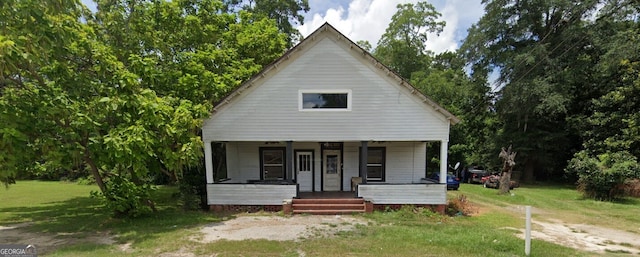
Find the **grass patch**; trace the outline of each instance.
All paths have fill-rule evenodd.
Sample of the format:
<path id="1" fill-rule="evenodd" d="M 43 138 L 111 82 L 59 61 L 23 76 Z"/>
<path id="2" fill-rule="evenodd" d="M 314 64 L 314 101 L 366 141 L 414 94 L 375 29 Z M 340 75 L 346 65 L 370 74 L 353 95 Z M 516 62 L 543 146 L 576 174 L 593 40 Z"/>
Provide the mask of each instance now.
<path id="1" fill-rule="evenodd" d="M 159 212 L 134 219 L 113 219 L 109 211 L 102 208 L 97 200 L 89 197 L 89 192 L 98 187 L 59 182 L 20 181 L 0 194 L 0 225 L 29 222 L 30 226 L 24 228 L 33 233 L 52 235 L 63 235 L 79 239 L 77 243 L 60 246 L 45 253 L 52 256 L 157 256 L 165 254 L 173 255 L 222 256 L 446 256 L 524 256 L 524 241 L 515 236 L 524 225 L 523 215 L 498 206 L 531 205 L 546 217 L 559 218 L 573 222 L 585 221 L 590 224 L 606 226 L 616 223 L 627 229 L 640 223 L 637 213 L 638 203 L 636 199 L 630 199 L 625 202 L 605 203 L 582 199 L 579 194 L 569 187 L 561 186 L 542 186 L 517 188 L 511 196 L 496 195 L 497 191 L 483 188 L 477 185 L 462 185 L 459 192 L 449 192 L 449 198 L 454 199 L 462 193 L 481 210 L 470 217 L 460 216 L 452 217 L 439 215 L 422 208 L 404 208 L 398 211 L 375 212 L 363 215 L 368 225 L 356 225 L 353 230 L 340 232 L 333 236 L 323 236 L 322 231 L 315 231 L 318 237 L 281 242 L 264 240 L 220 241 L 209 243 L 198 243 L 189 239 L 198 235 L 198 228 L 203 225 L 227 219 L 232 216 L 219 216 L 206 212 L 186 212 L 176 208 L 175 187 L 160 187 L 154 194 Z M 593 254 L 534 239 L 531 256 L 593 256 Z M 111 235 L 116 244 L 102 244 L 80 240 L 86 236 Z"/>
<path id="2" fill-rule="evenodd" d="M 112 235 L 115 241 L 120 244 L 130 243 L 131 255 L 144 256 L 155 256 L 158 252 L 175 251 L 193 243 L 188 238 L 196 233 L 194 228 L 202 224 L 219 221 L 220 217 L 204 212 L 187 212 L 177 208 L 176 200 L 173 196 L 177 189 L 173 187 L 159 187 L 153 196 L 158 202 L 158 212 L 145 216 L 133 219 L 129 218 L 117 219 L 111 217 L 111 212 L 103 208 L 97 199 L 91 198 L 88 192 L 99 189 L 95 186 L 79 185 L 72 183 L 62 182 L 19 181 L 0 195 L 0 202 L 4 203 L 0 209 L 0 225 L 8 225 L 27 222 L 31 224 L 23 229 L 27 231 L 38 234 L 52 236 L 61 235 L 69 235 L 64 237 L 72 242 L 77 238 L 93 237 L 103 235 Z M 61 248 L 53 254 L 60 254 L 67 256 L 112 256 L 116 253 L 123 253 L 114 245 L 97 244 L 80 241 Z M 44 249 L 44 253 L 51 253 L 51 249 Z"/>
<path id="3" fill-rule="evenodd" d="M 511 191 L 512 195 L 498 195 L 496 190 L 484 188 L 480 185 L 468 184 L 462 184 L 458 192 L 448 192 L 450 198 L 464 193 L 470 201 L 490 211 L 497 211 L 496 206 L 503 207 L 516 205 L 521 206 L 531 205 L 534 209 L 534 218 L 553 219 L 560 219 L 569 223 L 596 225 L 621 230 L 627 230 L 640 224 L 640 217 L 637 213 L 640 203 L 640 199 L 634 198 L 627 198 L 617 202 L 604 202 L 583 198 L 580 193 L 576 191 L 574 186 L 562 185 L 544 185 L 522 186 Z M 630 231 L 639 234 L 640 230 Z M 521 213 L 514 213 L 515 216 Z"/>

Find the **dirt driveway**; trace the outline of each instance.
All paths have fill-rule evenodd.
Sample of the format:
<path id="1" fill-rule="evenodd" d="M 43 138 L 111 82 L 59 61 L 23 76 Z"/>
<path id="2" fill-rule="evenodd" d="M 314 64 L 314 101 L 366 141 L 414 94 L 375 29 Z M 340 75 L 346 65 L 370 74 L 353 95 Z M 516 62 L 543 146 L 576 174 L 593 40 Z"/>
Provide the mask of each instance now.
<path id="1" fill-rule="evenodd" d="M 206 243 L 224 239 L 227 240 L 264 239 L 282 241 L 294 241 L 306 238 L 331 236 L 341 231 L 353 230 L 357 225 L 366 225 L 368 221 L 360 216 L 342 215 L 298 215 L 287 217 L 275 214 L 239 214 L 236 218 L 226 220 L 221 222 L 208 224 L 201 227 L 198 235 L 191 238 L 194 242 Z M 108 245 L 117 245 L 115 238 L 107 233 L 97 233 L 93 235 L 77 235 L 70 233 L 36 233 L 28 231 L 27 227 L 31 225 L 29 222 L 7 226 L 0 226 L 0 244 L 23 244 L 27 242 L 36 246 L 40 255 L 50 253 L 61 247 L 87 242 Z M 181 251 L 173 253 L 163 253 L 162 257 L 195 256 L 188 252 Z M 118 245 L 118 249 L 125 253 L 131 252 L 131 244 Z"/>
<path id="2" fill-rule="evenodd" d="M 296 240 L 313 237 L 330 236 L 338 232 L 353 230 L 356 225 L 366 225 L 367 221 L 363 218 L 358 216 L 342 215 L 297 215 L 289 217 L 285 217 L 277 215 L 243 215 L 234 219 L 212 224 L 206 225 L 200 229 L 201 236 L 192 239 L 195 241 L 206 243 L 222 239 L 229 240 L 264 239 L 278 241 L 285 241 Z"/>
<path id="3" fill-rule="evenodd" d="M 558 219 L 546 219 L 533 217 L 532 224 L 531 238 L 542 240 L 572 248 L 587 251 L 599 253 L 611 252 L 620 253 L 627 253 L 636 255 L 640 255 L 640 224 L 635 228 L 629 228 L 639 232 L 635 233 L 586 224 L 578 224 L 568 223 Z M 514 205 L 505 208 L 511 211 L 518 212 L 525 216 L 525 206 Z M 517 229 L 521 232 L 518 236 L 524 240 L 524 229 Z M 536 210 L 532 208 L 532 213 L 536 214 Z M 538 210 L 538 214 L 542 214 Z"/>

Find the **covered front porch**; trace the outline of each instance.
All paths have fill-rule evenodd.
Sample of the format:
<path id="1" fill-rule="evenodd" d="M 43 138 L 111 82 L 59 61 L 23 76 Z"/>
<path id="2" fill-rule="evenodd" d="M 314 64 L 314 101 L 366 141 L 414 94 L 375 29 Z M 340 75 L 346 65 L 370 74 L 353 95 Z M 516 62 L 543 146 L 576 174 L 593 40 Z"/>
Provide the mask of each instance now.
<path id="1" fill-rule="evenodd" d="M 446 203 L 446 174 L 446 154 L 447 148 L 446 141 L 440 141 L 441 167 L 436 172 L 440 173 L 441 183 L 434 183 L 424 179 L 427 175 L 426 162 L 429 157 L 426 151 L 426 142 L 401 141 L 393 142 L 370 141 L 350 142 L 281 142 L 224 142 L 226 176 L 222 179 L 214 179 L 214 158 L 207 158 L 207 185 L 208 203 L 212 206 L 272 206 L 267 209 L 275 209 L 293 199 L 321 198 L 325 199 L 344 198 L 359 198 L 374 205 L 400 205 L 405 204 L 428 205 L 442 205 Z M 208 142 L 205 146 L 205 154 L 210 155 L 212 151 L 212 144 Z"/>
<path id="2" fill-rule="evenodd" d="M 263 183 L 254 184 L 236 183 L 228 183 L 222 182 L 207 185 L 208 200 L 212 210 L 257 211 L 261 210 L 274 211 L 283 211 L 288 214 L 295 213 L 330 214 L 364 212 L 369 212 L 375 209 L 381 210 L 387 207 L 398 208 L 402 205 L 407 205 L 429 206 L 438 211 L 443 211 L 444 204 L 446 204 L 446 184 L 431 183 L 427 182 L 421 183 L 370 183 L 357 185 L 354 191 L 300 192 L 298 183 L 290 183 L 271 184 Z"/>

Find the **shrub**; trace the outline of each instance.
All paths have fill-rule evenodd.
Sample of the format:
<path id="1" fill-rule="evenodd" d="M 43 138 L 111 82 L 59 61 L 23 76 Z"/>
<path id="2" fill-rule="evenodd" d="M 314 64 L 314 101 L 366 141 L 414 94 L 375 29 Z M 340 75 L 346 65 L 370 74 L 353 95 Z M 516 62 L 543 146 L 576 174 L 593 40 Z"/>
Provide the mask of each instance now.
<path id="1" fill-rule="evenodd" d="M 475 212 L 471 204 L 467 199 L 465 195 L 460 195 L 455 198 L 448 201 L 445 213 L 450 216 L 468 216 L 474 213 Z"/>
<path id="2" fill-rule="evenodd" d="M 599 200 L 613 200 L 618 199 L 626 195 L 623 186 L 626 180 L 637 178 L 640 173 L 640 166 L 634 156 L 627 152 L 618 152 L 601 154 L 596 157 L 592 157 L 584 151 L 575 154 L 573 159 L 569 163 L 565 171 L 571 174 L 576 174 L 578 178 L 578 189 L 586 197 L 593 198 Z"/>
<path id="3" fill-rule="evenodd" d="M 640 179 L 630 179 L 624 182 L 623 189 L 626 195 L 628 196 L 640 198 Z"/>
<path id="4" fill-rule="evenodd" d="M 205 210 L 208 208 L 206 192 L 206 173 L 204 164 L 196 166 L 189 167 L 182 173 L 182 177 L 178 183 L 179 191 L 179 204 L 186 210 Z"/>
<path id="5" fill-rule="evenodd" d="M 155 189 L 147 184 L 137 185 L 125 177 L 118 175 L 112 175 L 105 183 L 106 188 L 105 192 L 100 192 L 92 191 L 92 196 L 100 198 L 108 210 L 113 210 L 116 217 L 135 217 L 155 211 L 154 203 L 150 199 L 150 192 Z"/>

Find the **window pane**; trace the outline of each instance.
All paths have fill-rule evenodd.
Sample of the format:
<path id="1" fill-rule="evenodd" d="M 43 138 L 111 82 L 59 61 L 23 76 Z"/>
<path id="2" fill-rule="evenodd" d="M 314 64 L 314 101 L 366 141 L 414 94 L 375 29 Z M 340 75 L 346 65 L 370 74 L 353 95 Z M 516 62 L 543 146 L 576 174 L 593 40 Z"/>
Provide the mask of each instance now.
<path id="1" fill-rule="evenodd" d="M 303 93 L 303 109 L 325 108 L 340 109 L 348 109 L 348 93 Z"/>
<path id="2" fill-rule="evenodd" d="M 327 169 L 326 173 L 329 174 L 337 174 L 338 172 L 338 156 L 336 155 L 328 155 L 326 156 L 327 164 Z"/>
<path id="3" fill-rule="evenodd" d="M 370 164 L 382 164 L 383 162 L 383 153 L 382 149 L 368 149 L 368 154 L 367 163 Z"/>
<path id="4" fill-rule="evenodd" d="M 267 179 L 284 179 L 284 171 L 283 166 L 265 166 L 264 169 L 264 178 Z"/>
<path id="5" fill-rule="evenodd" d="M 298 157 L 298 171 L 302 172 L 305 171 L 311 171 L 311 155 L 309 154 L 300 154 Z"/>
<path id="6" fill-rule="evenodd" d="M 367 169 L 367 179 L 372 180 L 382 180 L 382 167 L 380 166 L 374 167 L 368 166 Z"/>
<path id="7" fill-rule="evenodd" d="M 367 158 L 366 162 L 367 162 L 366 166 L 367 172 L 367 180 L 372 181 L 385 181 L 385 147 L 371 147 L 367 149 Z"/>
<path id="8" fill-rule="evenodd" d="M 264 150 L 263 153 L 263 160 L 264 164 L 283 164 L 283 159 L 284 151 L 280 150 Z"/>

